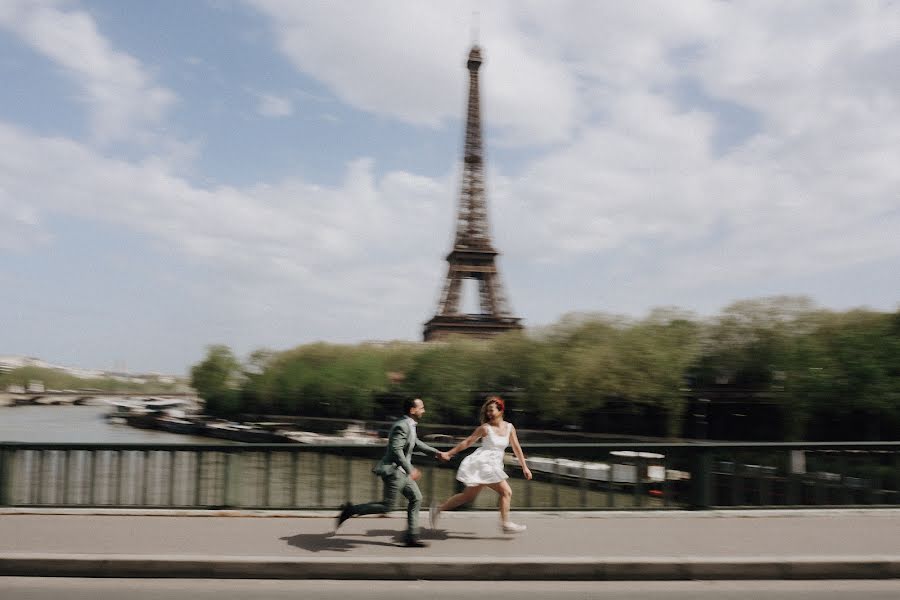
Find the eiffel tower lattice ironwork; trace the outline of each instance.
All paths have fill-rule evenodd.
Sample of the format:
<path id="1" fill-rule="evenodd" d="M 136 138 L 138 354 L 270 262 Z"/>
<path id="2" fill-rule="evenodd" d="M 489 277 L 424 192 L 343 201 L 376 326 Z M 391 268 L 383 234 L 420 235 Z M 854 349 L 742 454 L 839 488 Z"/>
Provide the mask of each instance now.
<path id="1" fill-rule="evenodd" d="M 484 180 L 484 157 L 482 143 L 478 70 L 482 62 L 480 47 L 472 46 L 468 57 L 469 87 L 463 170 L 456 233 L 453 248 L 447 256 L 448 270 L 436 315 L 424 325 L 424 341 L 438 340 L 455 333 L 485 339 L 505 331 L 521 329 L 520 319 L 512 316 L 502 286 L 496 264 L 497 251 L 492 246 L 489 232 Z M 481 314 L 461 314 L 460 309 L 460 298 L 465 278 L 477 281 Z"/>

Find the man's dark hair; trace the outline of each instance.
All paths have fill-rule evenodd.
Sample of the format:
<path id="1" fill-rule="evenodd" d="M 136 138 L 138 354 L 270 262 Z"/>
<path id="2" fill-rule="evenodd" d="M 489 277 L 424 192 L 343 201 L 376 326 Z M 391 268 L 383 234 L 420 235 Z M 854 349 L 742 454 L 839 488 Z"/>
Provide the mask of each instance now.
<path id="1" fill-rule="evenodd" d="M 404 416 L 409 415 L 409 410 L 415 406 L 415 402 L 418 398 L 411 397 L 403 399 L 403 412 Z"/>

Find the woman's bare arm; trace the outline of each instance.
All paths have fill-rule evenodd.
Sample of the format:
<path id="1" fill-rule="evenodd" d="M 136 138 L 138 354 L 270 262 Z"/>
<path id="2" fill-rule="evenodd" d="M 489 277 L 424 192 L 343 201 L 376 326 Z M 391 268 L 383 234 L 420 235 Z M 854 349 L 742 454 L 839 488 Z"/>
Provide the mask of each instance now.
<path id="1" fill-rule="evenodd" d="M 472 434 L 458 444 L 453 448 L 447 452 L 448 457 L 452 457 L 456 454 L 468 448 L 469 447 L 484 435 L 484 425 L 481 425 L 474 430 Z"/>
<path id="2" fill-rule="evenodd" d="M 523 472 L 524 477 L 528 480 L 532 480 L 532 473 L 528 467 L 522 450 L 517 437 L 515 427 L 510 423 L 510 442 L 513 452 L 518 460 Z"/>

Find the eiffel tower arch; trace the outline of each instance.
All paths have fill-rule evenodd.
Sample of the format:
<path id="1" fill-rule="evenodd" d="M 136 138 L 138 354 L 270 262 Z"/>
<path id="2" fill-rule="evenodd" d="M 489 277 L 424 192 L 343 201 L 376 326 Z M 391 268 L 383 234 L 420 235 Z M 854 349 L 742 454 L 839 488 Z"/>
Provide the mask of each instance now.
<path id="1" fill-rule="evenodd" d="M 499 254 L 493 247 L 489 232 L 484 177 L 484 156 L 482 144 L 479 86 L 479 71 L 482 61 L 480 48 L 476 45 L 471 48 L 467 62 L 469 74 L 469 90 L 462 179 L 454 244 L 446 259 L 448 264 L 447 273 L 436 314 L 424 326 L 424 341 L 440 340 L 454 333 L 479 338 L 488 338 L 505 331 L 523 329 L 519 318 L 512 316 L 500 278 L 496 259 Z M 463 283 L 466 278 L 477 282 L 480 314 L 461 314 L 460 299 Z"/>

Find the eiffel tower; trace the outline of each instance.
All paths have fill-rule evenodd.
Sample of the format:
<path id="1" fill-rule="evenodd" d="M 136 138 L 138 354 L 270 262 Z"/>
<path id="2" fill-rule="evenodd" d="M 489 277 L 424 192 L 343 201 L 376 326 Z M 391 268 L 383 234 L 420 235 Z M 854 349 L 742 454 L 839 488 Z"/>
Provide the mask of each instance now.
<path id="1" fill-rule="evenodd" d="M 484 162 L 482 144 L 478 71 L 482 61 L 480 48 L 476 45 L 470 50 L 467 63 L 469 74 L 469 94 L 462 180 L 454 246 L 447 256 L 448 269 L 437 312 L 424 326 L 424 341 L 441 340 L 454 333 L 479 338 L 488 338 L 505 331 L 522 329 L 520 319 L 512 316 L 505 297 L 496 264 L 497 251 L 493 248 L 489 234 L 483 170 Z M 460 314 L 460 294 L 464 278 L 478 281 L 480 314 Z"/>

